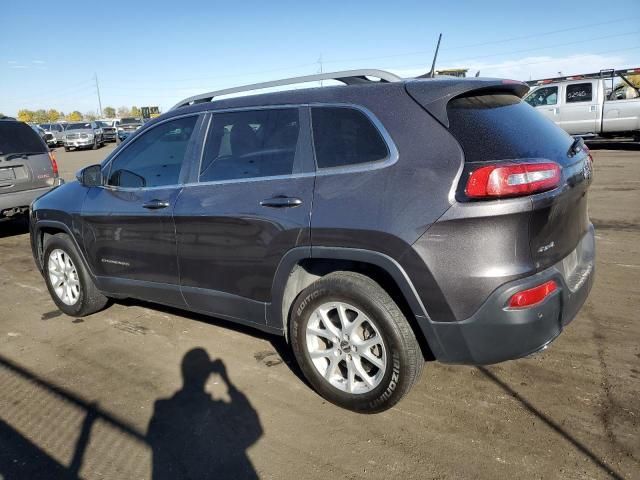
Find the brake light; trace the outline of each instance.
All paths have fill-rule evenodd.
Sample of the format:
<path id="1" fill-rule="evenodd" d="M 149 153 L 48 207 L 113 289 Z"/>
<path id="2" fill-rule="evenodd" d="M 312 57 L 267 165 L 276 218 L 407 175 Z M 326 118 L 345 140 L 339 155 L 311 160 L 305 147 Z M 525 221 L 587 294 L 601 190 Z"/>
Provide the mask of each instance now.
<path id="1" fill-rule="evenodd" d="M 513 295 L 508 302 L 508 306 L 511 308 L 528 308 L 541 302 L 552 293 L 557 290 L 557 285 L 555 281 L 551 280 L 536 287 L 519 292 Z"/>
<path id="2" fill-rule="evenodd" d="M 471 198 L 492 198 L 522 196 L 549 190 L 555 188 L 559 185 L 561 178 L 560 166 L 553 162 L 539 163 L 504 164 L 485 166 L 474 170 L 469 177 L 465 189 L 465 194 Z"/>
<path id="3" fill-rule="evenodd" d="M 49 153 L 49 157 L 51 162 L 53 172 L 55 177 L 57 177 L 59 173 L 58 171 L 58 167 L 54 153 L 50 151 Z"/>

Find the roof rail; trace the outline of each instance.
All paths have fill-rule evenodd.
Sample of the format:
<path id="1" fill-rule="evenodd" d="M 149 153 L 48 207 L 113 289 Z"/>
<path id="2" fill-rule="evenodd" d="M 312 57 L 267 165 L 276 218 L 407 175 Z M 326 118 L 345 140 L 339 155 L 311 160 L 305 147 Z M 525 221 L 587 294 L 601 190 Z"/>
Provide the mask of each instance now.
<path id="1" fill-rule="evenodd" d="M 295 77 L 229 88 L 205 93 L 187 98 L 181 101 L 171 108 L 172 110 L 192 104 L 209 102 L 215 97 L 224 95 L 289 85 L 325 80 L 334 80 L 339 81 L 347 85 L 372 83 L 367 77 L 379 78 L 379 82 L 388 83 L 401 81 L 402 79 L 394 74 L 383 70 L 371 69 L 364 69 L 362 70 L 351 70 L 325 73 Z"/>

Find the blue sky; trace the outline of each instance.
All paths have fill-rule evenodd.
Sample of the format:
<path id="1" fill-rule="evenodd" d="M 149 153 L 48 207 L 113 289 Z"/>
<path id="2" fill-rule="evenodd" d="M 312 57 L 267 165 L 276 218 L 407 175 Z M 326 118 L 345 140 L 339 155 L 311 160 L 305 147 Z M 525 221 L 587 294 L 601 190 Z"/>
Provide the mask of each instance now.
<path id="1" fill-rule="evenodd" d="M 558 73 L 571 74 L 615 67 L 640 66 L 640 12 L 638 0 L 616 0 L 614 9 L 597 0 L 532 2 L 526 8 L 519 2 L 485 0 L 481 2 L 376 1 L 237 1 L 141 0 L 92 2 L 71 0 L 38 2 L 3 1 L 0 17 L 0 113 L 15 114 L 19 108 L 97 111 L 98 106 L 93 75 L 98 76 L 103 106 L 159 105 L 165 110 L 184 97 L 208 90 L 318 72 L 320 56 L 325 71 L 359 68 L 384 68 L 409 77 L 429 69 L 438 32 L 444 33 L 438 67 L 468 67 L 484 76 L 497 76 L 528 80 Z"/>

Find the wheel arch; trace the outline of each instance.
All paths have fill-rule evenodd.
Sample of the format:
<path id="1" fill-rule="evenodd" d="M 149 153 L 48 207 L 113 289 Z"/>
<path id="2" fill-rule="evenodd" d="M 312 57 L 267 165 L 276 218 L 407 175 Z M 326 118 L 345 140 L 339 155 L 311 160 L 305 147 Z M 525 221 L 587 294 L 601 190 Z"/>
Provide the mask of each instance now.
<path id="1" fill-rule="evenodd" d="M 37 265 L 41 272 L 43 271 L 43 262 L 44 248 L 47 238 L 55 234 L 63 233 L 68 235 L 75 247 L 84 265 L 92 279 L 95 278 L 91 269 L 84 255 L 84 253 L 68 225 L 62 222 L 53 220 L 39 220 L 32 228 L 32 241 L 33 255 Z"/>
<path id="2" fill-rule="evenodd" d="M 311 253 L 311 247 L 300 247 L 290 250 L 283 258 L 278 267 L 272 286 L 272 300 L 267 309 L 267 324 L 282 330 L 288 341 L 290 309 L 299 294 L 315 281 L 330 273 L 337 271 L 352 271 L 369 276 L 388 292 L 405 315 L 419 342 L 424 358 L 430 360 L 434 358 L 431 346 L 418 322 L 418 317 L 425 318 L 427 315 L 421 300 L 408 276 L 400 264 L 387 255 L 377 252 L 363 249 L 332 247 L 314 247 Z"/>

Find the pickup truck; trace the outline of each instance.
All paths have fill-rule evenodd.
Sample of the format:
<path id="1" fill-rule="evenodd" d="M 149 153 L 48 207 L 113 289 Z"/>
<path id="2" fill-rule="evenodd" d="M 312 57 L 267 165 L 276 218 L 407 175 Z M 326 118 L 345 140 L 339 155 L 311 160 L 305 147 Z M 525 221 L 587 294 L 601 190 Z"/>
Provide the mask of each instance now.
<path id="1" fill-rule="evenodd" d="M 620 70 L 603 70 L 596 73 L 538 80 L 527 82 L 532 89 L 524 100 L 570 134 L 585 137 L 606 137 L 629 136 L 640 142 L 640 68 Z"/>

